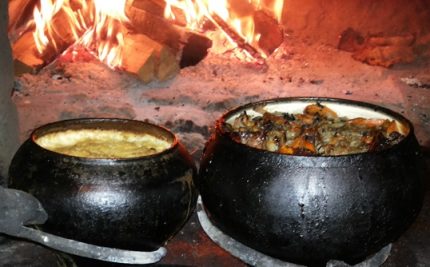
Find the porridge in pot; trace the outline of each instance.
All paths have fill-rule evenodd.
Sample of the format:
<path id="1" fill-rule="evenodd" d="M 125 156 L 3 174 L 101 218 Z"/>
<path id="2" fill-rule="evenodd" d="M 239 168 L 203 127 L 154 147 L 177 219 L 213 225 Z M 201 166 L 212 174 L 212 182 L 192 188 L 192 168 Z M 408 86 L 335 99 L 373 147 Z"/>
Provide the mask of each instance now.
<path id="1" fill-rule="evenodd" d="M 69 130 L 49 133 L 36 138 L 35 142 L 43 148 L 62 154 L 79 157 L 94 158 L 132 158 L 145 156 L 158 153 L 171 147 L 171 143 L 165 140 L 161 139 L 149 134 L 136 132 L 105 129 L 82 129 L 80 130 Z"/>

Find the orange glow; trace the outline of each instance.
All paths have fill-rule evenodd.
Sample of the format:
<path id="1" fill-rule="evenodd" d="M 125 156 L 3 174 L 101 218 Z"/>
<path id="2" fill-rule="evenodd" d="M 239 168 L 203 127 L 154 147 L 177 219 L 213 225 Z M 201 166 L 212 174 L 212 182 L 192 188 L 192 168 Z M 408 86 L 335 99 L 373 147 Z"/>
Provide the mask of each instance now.
<path id="1" fill-rule="evenodd" d="M 167 19 L 176 20 L 176 17 L 173 8 L 181 10 L 185 16 L 187 27 L 193 30 L 201 30 L 202 25 L 205 21 L 209 20 L 223 30 L 213 17 L 218 16 L 226 23 L 249 44 L 256 46 L 261 35 L 255 33 L 255 28 L 253 14 L 253 10 L 264 10 L 270 12 L 280 23 L 281 19 L 284 0 L 273 0 L 269 1 L 253 0 L 230 1 L 224 0 L 217 1 L 201 0 L 166 0 L 165 16 Z M 230 41 L 230 45 L 237 46 L 237 42 L 227 34 L 223 37 Z M 214 45 L 212 51 L 221 51 L 225 48 Z M 215 43 L 224 43 L 221 41 L 215 40 Z M 264 57 L 264 53 L 260 51 Z"/>
<path id="2" fill-rule="evenodd" d="M 58 42 L 63 38 L 73 38 L 74 42 L 84 45 L 94 52 L 98 58 L 112 68 L 121 66 L 122 60 L 122 51 L 124 44 L 123 34 L 126 28 L 123 24 L 128 22 L 125 11 L 126 0 L 113 0 L 109 1 L 95 0 L 91 1 L 87 0 L 73 0 L 73 8 L 69 0 L 40 0 L 40 7 L 36 7 L 34 11 L 35 30 L 33 35 L 37 46 L 38 52 L 42 54 L 49 45 L 53 46 L 58 52 L 62 52 L 58 46 Z M 67 27 L 71 32 L 73 36 L 61 36 L 61 29 L 56 29 L 53 22 L 61 11 L 65 13 L 60 15 L 62 19 L 66 18 L 66 25 L 59 23 L 56 27 Z"/>
<path id="3" fill-rule="evenodd" d="M 56 52 L 61 53 L 66 49 L 65 45 L 72 43 L 83 45 L 91 51 L 103 62 L 112 68 L 121 67 L 123 58 L 124 35 L 127 31 L 126 27 L 130 22 L 125 14 L 126 6 L 131 0 L 41 0 L 34 10 L 34 21 L 35 29 L 33 34 L 39 54 Z M 213 41 L 212 52 L 218 53 L 240 47 L 234 51 L 237 56 L 237 51 L 242 54 L 241 59 L 246 59 L 266 57 L 263 51 L 259 50 L 258 45 L 260 34 L 255 33 L 254 14 L 255 10 L 263 10 L 279 20 L 281 19 L 284 0 L 220 0 L 216 1 L 202 0 L 165 0 L 166 4 L 164 14 L 167 19 L 174 21 L 178 19 L 175 14 L 179 15 L 185 22 L 188 29 L 198 31 L 203 31 L 203 26 L 209 22 L 218 27 L 220 31 L 209 31 L 205 33 Z M 256 50 L 250 52 L 249 47 Z M 249 49 L 244 49 L 245 45 Z"/>

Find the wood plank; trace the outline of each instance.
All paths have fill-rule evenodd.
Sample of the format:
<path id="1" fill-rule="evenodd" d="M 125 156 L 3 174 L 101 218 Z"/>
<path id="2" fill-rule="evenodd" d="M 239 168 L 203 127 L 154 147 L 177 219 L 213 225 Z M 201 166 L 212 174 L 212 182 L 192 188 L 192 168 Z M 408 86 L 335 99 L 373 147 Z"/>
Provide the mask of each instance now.
<path id="1" fill-rule="evenodd" d="M 134 35 L 128 34 L 124 36 L 125 45 L 123 51 L 124 51 L 123 62 L 123 66 L 126 72 L 130 73 L 137 76 L 141 80 L 146 83 L 152 82 L 155 78 L 155 71 L 156 57 L 155 48 L 150 45 L 150 43 L 143 42 L 142 38 L 139 38 L 139 35 Z"/>
<path id="2" fill-rule="evenodd" d="M 170 48 L 155 41 L 143 34 L 127 33 L 124 38 L 125 42 L 124 53 L 124 69 L 128 72 L 138 76 L 143 81 L 146 83 L 156 80 L 161 81 L 165 81 L 175 76 L 179 71 L 179 63 L 175 54 Z"/>

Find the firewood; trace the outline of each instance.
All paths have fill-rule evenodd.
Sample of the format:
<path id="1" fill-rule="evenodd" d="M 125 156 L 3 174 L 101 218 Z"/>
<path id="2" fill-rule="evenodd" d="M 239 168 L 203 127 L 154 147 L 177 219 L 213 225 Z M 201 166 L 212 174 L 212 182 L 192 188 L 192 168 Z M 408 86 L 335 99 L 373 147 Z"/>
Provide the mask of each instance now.
<path id="1" fill-rule="evenodd" d="M 178 74 L 180 69 L 179 63 L 175 55 L 170 48 L 169 48 L 165 46 L 161 46 L 156 49 L 156 50 L 158 58 L 156 69 L 156 76 L 159 81 L 165 81 L 171 78 L 172 78 Z"/>
<path id="2" fill-rule="evenodd" d="M 162 17 L 164 16 L 164 10 L 166 5 L 164 1 L 165 0 L 134 0 L 131 5 L 135 8 L 142 10 L 143 10 L 157 16 Z"/>
<path id="3" fill-rule="evenodd" d="M 76 41 L 77 39 L 84 32 L 73 32 L 73 23 L 75 22 L 70 21 L 68 14 L 64 10 L 60 9 L 54 16 L 51 21 L 52 29 L 52 35 L 48 35 L 48 30 L 45 31 L 45 33 L 48 37 L 50 41 L 47 46 L 42 53 L 41 57 L 44 61 L 49 63 Z"/>
<path id="4" fill-rule="evenodd" d="M 33 12 L 34 9 L 38 1 L 34 0 L 9 0 L 8 12 L 9 18 L 9 24 L 8 29 L 9 33 L 10 33 L 18 29 L 23 26 L 32 18 Z"/>
<path id="5" fill-rule="evenodd" d="M 161 44 L 142 34 L 134 34 L 130 33 L 124 36 L 125 43 L 123 68 L 128 72 L 138 76 L 143 82 L 148 83 L 154 80 L 165 81 L 171 78 L 177 74 L 179 70 L 179 63 L 171 49 Z"/>
<path id="6" fill-rule="evenodd" d="M 272 54 L 284 41 L 283 36 L 283 30 L 277 21 L 277 20 L 272 17 L 262 10 L 254 11 L 254 15 L 253 17 L 255 25 L 255 33 L 260 34 L 260 38 L 258 41 L 258 45 L 260 49 L 261 49 L 268 55 Z"/>
<path id="7" fill-rule="evenodd" d="M 130 21 L 133 26 L 133 29 L 137 32 L 143 34 L 160 43 L 168 46 L 176 52 L 180 50 L 180 45 L 178 41 L 180 38 L 179 34 L 172 24 L 163 18 L 152 14 L 144 10 L 142 10 L 133 6 L 131 6 L 126 9 L 126 14 Z"/>
<path id="8" fill-rule="evenodd" d="M 213 13 L 211 16 L 215 23 L 222 29 L 224 33 L 230 37 L 238 46 L 240 48 L 244 50 L 252 57 L 258 61 L 260 61 L 264 62 L 264 58 L 263 57 L 257 49 L 250 44 L 231 27 L 219 16 L 217 14 Z"/>
<path id="9" fill-rule="evenodd" d="M 48 44 L 40 54 L 37 50 L 37 46 L 33 36 L 33 28 L 30 29 L 17 39 L 12 46 L 16 68 L 16 75 L 27 72 L 34 73 L 40 70 L 44 66 L 53 61 L 54 59 L 71 45 L 72 45 L 82 32 L 73 32 L 70 23 L 74 23 L 69 20 L 68 14 L 65 11 L 61 10 L 53 16 L 51 23 L 52 29 L 50 30 L 45 30 L 45 35 L 48 36 L 49 42 Z"/>
<path id="10" fill-rule="evenodd" d="M 131 55 L 129 56 L 125 56 L 123 62 L 123 66 L 126 71 L 137 76 L 141 80 L 146 83 L 153 81 L 155 77 L 155 65 L 156 57 L 154 49 L 145 45 L 141 44 L 137 41 L 129 37 L 125 39 L 124 55 Z"/>
<path id="11" fill-rule="evenodd" d="M 194 65 L 201 61 L 208 54 L 208 49 L 212 46 L 212 42 L 210 39 L 203 35 L 176 25 L 172 25 L 169 21 L 137 7 L 148 7 L 142 4 L 139 5 L 135 3 L 145 2 L 147 1 L 134 1 L 135 6 L 128 7 L 126 12 L 132 24 L 132 29 L 139 33 L 144 34 L 159 43 L 171 48 L 175 55 L 180 55 L 180 66 L 183 67 Z"/>
<path id="12" fill-rule="evenodd" d="M 134 0 L 131 5 L 135 8 L 148 12 L 156 16 L 164 18 L 164 13 L 166 6 L 166 2 L 163 0 Z M 173 20 L 169 20 L 170 23 L 173 23 L 180 26 L 185 26 L 186 24 L 186 20 L 185 15 L 183 11 L 176 7 L 172 6 L 171 11 L 174 15 L 175 19 Z"/>
<path id="13" fill-rule="evenodd" d="M 12 46 L 12 48 L 14 59 L 15 75 L 19 76 L 24 73 L 37 73 L 46 63 L 39 57 L 34 39 L 32 33 L 33 32 L 28 31 L 23 34 Z"/>

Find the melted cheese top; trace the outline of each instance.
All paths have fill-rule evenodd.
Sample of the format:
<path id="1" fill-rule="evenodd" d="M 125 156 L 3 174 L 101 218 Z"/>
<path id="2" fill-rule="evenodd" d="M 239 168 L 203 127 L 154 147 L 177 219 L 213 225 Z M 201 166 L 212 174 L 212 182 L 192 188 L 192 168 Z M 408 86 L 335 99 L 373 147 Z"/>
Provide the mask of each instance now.
<path id="1" fill-rule="evenodd" d="M 158 153 L 171 147 L 172 144 L 164 140 L 149 134 L 114 130 L 86 129 L 80 130 L 70 130 L 51 133 L 39 137 L 34 141 L 42 147 L 55 152 L 72 156 L 91 158 L 129 158 L 140 157 Z"/>

